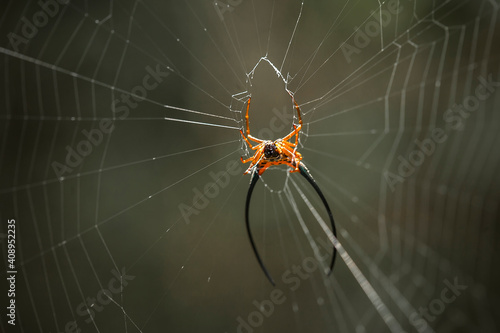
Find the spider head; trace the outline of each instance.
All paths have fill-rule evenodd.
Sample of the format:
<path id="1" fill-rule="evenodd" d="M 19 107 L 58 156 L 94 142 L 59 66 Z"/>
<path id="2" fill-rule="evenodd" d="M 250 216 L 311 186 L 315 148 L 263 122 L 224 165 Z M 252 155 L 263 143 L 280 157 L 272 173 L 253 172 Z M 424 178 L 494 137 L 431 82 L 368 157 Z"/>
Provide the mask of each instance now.
<path id="1" fill-rule="evenodd" d="M 266 159 L 275 158 L 279 156 L 280 154 L 274 142 L 268 142 L 270 143 L 266 143 L 264 149 L 264 155 Z"/>

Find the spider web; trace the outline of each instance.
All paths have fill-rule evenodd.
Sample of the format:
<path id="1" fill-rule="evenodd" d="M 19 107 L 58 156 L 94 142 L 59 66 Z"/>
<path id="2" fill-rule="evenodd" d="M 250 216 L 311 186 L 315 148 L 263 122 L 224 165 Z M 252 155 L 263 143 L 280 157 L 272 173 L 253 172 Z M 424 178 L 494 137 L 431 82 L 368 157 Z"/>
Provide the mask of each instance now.
<path id="1" fill-rule="evenodd" d="M 499 104 L 498 1 L 492 1 L 294 1 L 108 1 L 92 4 L 87 1 L 18 3 L 10 0 L 1 11 L 0 30 L 5 38 L 0 50 L 2 106 L 0 116 L 0 182 L 2 234 L 7 234 L 7 220 L 16 218 L 16 326 L 3 314 L 0 323 L 3 332 L 154 332 L 166 330 L 176 332 L 367 332 L 496 332 L 499 326 L 497 306 L 499 270 L 492 265 L 499 251 L 496 228 L 499 187 Z M 252 135 L 269 140 L 285 136 L 298 122 L 287 88 L 296 97 L 304 122 L 297 148 L 328 201 L 336 221 L 338 239 L 331 234 L 323 205 L 309 184 L 283 166 L 267 169 L 254 192 L 250 212 L 251 227 L 261 256 L 278 285 L 273 289 L 254 259 L 244 224 L 244 206 L 249 178 L 238 158 L 252 154 L 238 131 L 244 129 L 247 100 L 252 97 L 249 114 Z M 7 239 L 3 236 L 2 304 L 7 304 Z M 338 256 L 332 276 L 325 275 L 334 245 Z"/>

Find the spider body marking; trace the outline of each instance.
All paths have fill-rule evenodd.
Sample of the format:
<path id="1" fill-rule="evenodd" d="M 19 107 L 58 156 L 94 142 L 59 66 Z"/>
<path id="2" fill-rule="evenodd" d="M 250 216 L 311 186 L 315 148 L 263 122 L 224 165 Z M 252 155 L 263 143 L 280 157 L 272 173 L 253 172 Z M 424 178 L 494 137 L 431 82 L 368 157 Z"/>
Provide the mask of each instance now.
<path id="1" fill-rule="evenodd" d="M 268 140 L 262 140 L 254 137 L 250 134 L 249 123 L 249 116 L 248 116 L 251 98 L 248 99 L 245 117 L 246 123 L 246 137 L 241 129 L 240 132 L 245 141 L 252 150 L 256 150 L 256 153 L 251 157 L 245 160 L 241 156 L 241 161 L 244 163 L 252 162 L 245 172 L 245 174 L 251 173 L 256 165 L 260 176 L 269 166 L 285 164 L 292 168 L 291 172 L 299 172 L 299 166 L 302 155 L 297 151 L 298 139 L 298 135 L 302 127 L 302 120 L 299 107 L 294 98 L 291 92 L 287 90 L 293 101 L 298 114 L 299 126 L 293 124 L 294 130 L 284 137 L 274 141 Z M 295 135 L 295 142 L 293 143 L 288 141 Z M 256 142 L 258 144 L 253 147 L 249 140 Z"/>
<path id="2" fill-rule="evenodd" d="M 290 172 L 299 172 L 313 187 L 319 196 L 327 211 L 331 224 L 333 233 L 336 237 L 336 229 L 332 213 L 324 196 L 307 168 L 302 162 L 302 156 L 297 150 L 299 133 L 302 127 L 302 120 L 299 106 L 296 102 L 292 93 L 288 89 L 287 91 L 293 102 L 298 115 L 299 126 L 293 125 L 294 130 L 284 137 L 274 141 L 268 140 L 262 140 L 254 137 L 250 134 L 248 114 L 251 100 L 251 98 L 248 99 L 245 117 L 246 121 L 246 137 L 241 129 L 240 132 L 245 141 L 251 149 L 256 151 L 254 155 L 247 159 L 241 158 L 242 163 L 252 162 L 244 174 L 252 173 L 251 179 L 246 201 L 245 212 L 246 225 L 249 238 L 251 244 L 255 255 L 262 269 L 270 282 L 274 287 L 275 283 L 260 257 L 253 239 L 250 228 L 249 217 L 249 207 L 253 190 L 258 180 L 265 170 L 271 166 L 284 164 L 291 167 Z M 329 275 L 332 272 L 336 256 L 336 250 L 334 246 Z M 295 135 L 295 142 L 293 143 L 288 141 Z M 253 146 L 249 140 L 256 141 L 257 145 Z"/>
<path id="3" fill-rule="evenodd" d="M 288 146 L 282 139 L 279 139 L 274 141 L 267 140 L 263 142 L 259 150 L 262 150 L 262 153 L 258 151 L 257 154 L 261 155 L 258 160 L 254 159 L 255 163 L 251 163 L 249 167 L 245 172 L 245 174 L 251 173 L 255 166 L 259 171 L 259 175 L 262 175 L 267 168 L 273 165 L 285 164 L 293 168 L 289 172 L 298 172 L 296 165 L 302 158 L 302 155 L 298 152 L 294 152 L 294 148 Z M 243 160 L 244 163 L 247 163 Z"/>

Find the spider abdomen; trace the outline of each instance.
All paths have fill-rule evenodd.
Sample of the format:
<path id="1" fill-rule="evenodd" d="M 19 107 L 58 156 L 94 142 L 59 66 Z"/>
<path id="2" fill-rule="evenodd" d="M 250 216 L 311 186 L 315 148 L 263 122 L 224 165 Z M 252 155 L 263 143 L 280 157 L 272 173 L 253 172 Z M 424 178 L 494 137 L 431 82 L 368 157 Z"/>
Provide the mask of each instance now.
<path id="1" fill-rule="evenodd" d="M 269 142 L 271 143 L 266 143 L 264 149 L 264 155 L 266 159 L 271 160 L 275 160 L 280 159 L 280 156 L 281 154 L 276 145 L 274 142 Z"/>

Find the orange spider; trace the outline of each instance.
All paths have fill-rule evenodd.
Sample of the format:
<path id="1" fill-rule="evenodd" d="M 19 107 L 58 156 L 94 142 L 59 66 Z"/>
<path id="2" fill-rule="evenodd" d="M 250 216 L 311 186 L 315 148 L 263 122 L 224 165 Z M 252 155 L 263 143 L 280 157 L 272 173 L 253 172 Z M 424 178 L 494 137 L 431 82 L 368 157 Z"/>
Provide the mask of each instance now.
<path id="1" fill-rule="evenodd" d="M 284 137 L 274 141 L 257 139 L 250 134 L 248 114 L 251 100 L 251 98 L 248 99 L 246 113 L 246 137 L 240 129 L 240 133 L 250 148 L 257 151 L 253 156 L 245 160 L 241 156 L 241 161 L 244 163 L 252 162 L 244 174 L 252 173 L 250 184 L 247 194 L 245 209 L 245 217 L 248 236 L 255 255 L 262 269 L 270 282 L 274 287 L 275 283 L 263 262 L 258 252 L 250 230 L 249 213 L 249 207 L 253 190 L 259 178 L 266 169 L 271 166 L 285 164 L 292 168 L 289 172 L 299 172 L 313 187 L 319 196 L 323 203 L 329 216 L 333 234 L 337 237 L 334 219 L 328 204 L 318 185 L 317 185 L 309 171 L 302 161 L 302 155 L 297 151 L 298 139 L 299 133 L 302 127 L 302 120 L 299 107 L 294 98 L 291 92 L 286 90 L 291 97 L 298 114 L 299 126 L 293 124 L 294 130 Z M 332 272 L 336 256 L 336 250 L 334 246 L 332 260 L 330 264 L 330 273 Z M 295 134 L 295 143 L 288 142 Z M 257 143 L 256 147 L 251 145 L 249 139 Z"/>
<path id="2" fill-rule="evenodd" d="M 269 166 L 285 164 L 293 168 L 289 172 L 299 172 L 299 166 L 302 156 L 297 150 L 298 140 L 299 133 L 302 127 L 302 120 L 299 107 L 294 98 L 291 92 L 287 90 L 293 101 L 298 114 L 299 126 L 293 124 L 294 130 L 284 137 L 274 141 L 257 139 L 250 134 L 249 123 L 249 118 L 248 114 L 251 100 L 251 98 L 248 99 L 246 113 L 245 117 L 246 121 L 246 132 L 247 136 L 246 137 L 241 129 L 240 132 L 248 145 L 252 150 L 256 150 L 256 153 L 251 157 L 245 160 L 241 157 L 242 163 L 252 162 L 244 174 L 250 173 L 254 169 L 255 165 L 260 176 Z M 249 139 L 259 144 L 253 147 L 248 139 Z M 295 134 L 295 143 L 288 142 Z"/>

